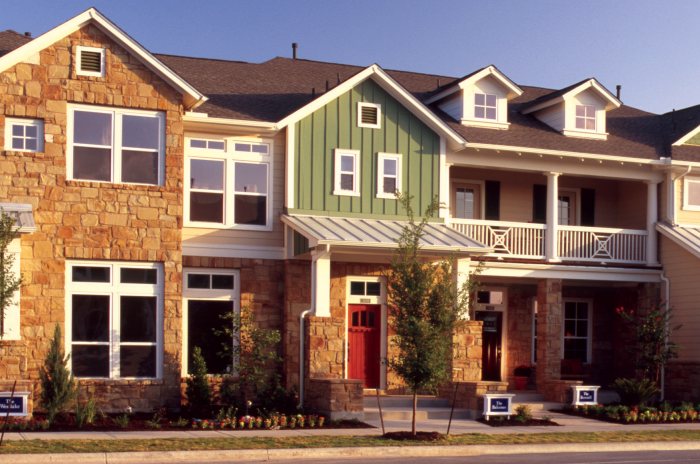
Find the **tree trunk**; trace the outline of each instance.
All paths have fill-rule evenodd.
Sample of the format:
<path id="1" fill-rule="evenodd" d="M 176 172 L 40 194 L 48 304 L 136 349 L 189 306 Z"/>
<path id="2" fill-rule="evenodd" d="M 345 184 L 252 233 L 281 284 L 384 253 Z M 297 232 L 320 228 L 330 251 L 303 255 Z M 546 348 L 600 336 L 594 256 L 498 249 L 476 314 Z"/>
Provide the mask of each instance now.
<path id="1" fill-rule="evenodd" d="M 418 392 L 414 391 L 413 400 L 413 410 L 412 429 L 412 433 L 415 437 L 416 435 L 416 422 L 417 402 L 417 393 Z"/>

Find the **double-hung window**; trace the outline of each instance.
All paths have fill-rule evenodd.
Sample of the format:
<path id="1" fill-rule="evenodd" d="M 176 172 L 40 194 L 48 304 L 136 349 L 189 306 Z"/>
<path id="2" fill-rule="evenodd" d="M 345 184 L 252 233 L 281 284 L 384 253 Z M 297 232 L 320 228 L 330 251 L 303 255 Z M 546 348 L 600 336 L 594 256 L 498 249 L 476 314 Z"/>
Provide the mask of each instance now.
<path id="1" fill-rule="evenodd" d="M 401 191 L 401 155 L 397 154 L 378 153 L 378 168 L 377 173 L 378 177 L 377 184 L 377 198 L 395 199 L 395 191 Z"/>
<path id="2" fill-rule="evenodd" d="M 576 129 L 580 129 L 594 131 L 596 130 L 596 107 L 592 105 L 576 105 L 575 112 L 575 125 Z"/>
<path id="3" fill-rule="evenodd" d="M 147 378 L 162 378 L 163 340 L 163 268 L 161 264 L 90 262 L 71 261 L 66 264 L 66 349 L 71 352 L 71 368 L 74 375 L 78 378 L 132 379 Z"/>
<path id="4" fill-rule="evenodd" d="M 480 119 L 497 120 L 497 95 L 493 94 L 475 93 L 475 100 L 474 113 L 475 117 Z"/>
<path id="5" fill-rule="evenodd" d="M 237 142 L 230 142 L 192 139 L 188 145 L 187 160 L 185 171 L 186 185 L 185 212 L 187 225 L 195 227 L 228 227 L 271 230 L 271 170 L 272 160 L 270 143 Z"/>
<path id="6" fill-rule="evenodd" d="M 335 149 L 335 169 L 334 195 L 355 196 L 360 196 L 359 187 L 360 183 L 359 174 L 359 170 L 360 152 L 356 150 Z"/>
<path id="7" fill-rule="evenodd" d="M 5 125 L 5 150 L 27 152 L 43 152 L 44 133 L 43 120 L 15 118 L 7 117 Z"/>
<path id="8" fill-rule="evenodd" d="M 68 131 L 69 163 L 69 177 L 74 180 L 157 185 L 163 185 L 165 158 L 165 119 L 162 112 L 142 111 L 123 109 L 111 109 L 92 107 L 74 106 L 69 109 Z"/>
<path id="9" fill-rule="evenodd" d="M 591 313 L 590 309 L 591 305 L 590 301 L 573 300 L 565 301 L 564 306 L 563 336 L 563 348 L 562 353 L 563 359 L 579 359 L 584 363 L 590 362 L 591 344 Z"/>
<path id="10" fill-rule="evenodd" d="M 685 177 L 683 180 L 683 210 L 700 211 L 700 177 Z"/>

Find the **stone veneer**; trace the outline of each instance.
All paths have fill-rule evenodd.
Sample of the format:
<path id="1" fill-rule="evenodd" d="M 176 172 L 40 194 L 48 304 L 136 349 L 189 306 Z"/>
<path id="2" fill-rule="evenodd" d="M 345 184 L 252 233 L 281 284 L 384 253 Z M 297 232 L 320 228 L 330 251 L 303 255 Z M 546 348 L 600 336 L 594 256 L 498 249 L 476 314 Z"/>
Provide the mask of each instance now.
<path id="1" fill-rule="evenodd" d="M 538 393 L 544 393 L 546 381 L 559 380 L 561 376 L 561 357 L 562 343 L 561 339 L 562 329 L 562 279 L 542 279 L 538 281 L 537 295 L 538 307 L 537 342 L 537 350 L 536 385 Z"/>
<path id="2" fill-rule="evenodd" d="M 479 415 L 483 410 L 484 402 L 483 395 L 487 394 L 506 393 L 508 388 L 508 382 L 480 381 L 469 381 L 465 382 L 451 382 L 439 389 L 439 396 L 449 400 L 449 405 L 459 409 L 467 409 L 476 410 Z"/>
<path id="3" fill-rule="evenodd" d="M 355 419 L 364 420 L 364 405 L 363 380 L 345 379 L 311 379 L 308 385 L 305 395 L 305 406 L 318 413 L 328 416 L 331 420 L 344 419 Z"/>
<path id="4" fill-rule="evenodd" d="M 452 371 L 452 380 L 457 382 L 472 381 L 481 381 L 482 371 L 483 322 L 479 321 L 461 321 L 453 335 L 453 341 L 456 345 L 451 361 Z"/>
<path id="5" fill-rule="evenodd" d="M 36 381 L 55 324 L 65 324 L 65 259 L 80 259 L 160 262 L 164 264 L 164 360 L 163 379 L 155 381 L 88 381 L 82 382 L 106 390 L 107 409 L 118 400 L 139 408 L 148 404 L 178 404 L 182 339 L 181 256 L 183 141 L 182 96 L 93 25 L 88 25 L 0 73 L 0 146 L 5 147 L 4 132 L 6 116 L 36 118 L 44 120 L 45 140 L 43 153 L 16 152 L 4 149 L 0 152 L 0 201 L 32 204 L 37 231 L 32 234 L 22 235 L 20 268 L 25 286 L 21 290 L 21 341 L 0 341 L 0 378 Z M 165 186 L 129 185 L 66 180 L 67 102 L 162 111 L 166 116 Z M 105 47 L 106 78 L 76 76 L 74 59 L 77 46 Z M 155 399 L 146 402 L 144 396 Z"/>

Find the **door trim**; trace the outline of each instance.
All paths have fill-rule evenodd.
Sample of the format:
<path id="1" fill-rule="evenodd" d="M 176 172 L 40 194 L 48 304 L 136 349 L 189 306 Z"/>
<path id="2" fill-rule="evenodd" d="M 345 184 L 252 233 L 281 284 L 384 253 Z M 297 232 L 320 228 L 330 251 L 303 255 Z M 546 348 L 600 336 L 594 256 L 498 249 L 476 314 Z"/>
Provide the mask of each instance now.
<path id="1" fill-rule="evenodd" d="M 501 378 L 503 382 L 507 381 L 508 349 L 508 333 L 508 287 L 502 287 L 486 286 L 479 289 L 478 291 L 499 291 L 503 293 L 503 303 L 498 305 L 477 304 L 474 311 L 493 312 L 498 312 L 502 313 L 501 348 L 502 355 L 501 360 Z M 494 310 L 486 310 L 485 306 L 493 306 Z"/>
<path id="2" fill-rule="evenodd" d="M 377 305 L 381 305 L 380 318 L 380 354 L 381 358 L 386 358 L 387 354 L 387 285 L 386 278 L 382 276 L 360 276 L 346 275 L 345 302 L 345 317 L 344 372 L 343 377 L 348 380 L 348 367 L 349 359 L 347 346 L 349 322 L 349 305 L 354 304 Z M 356 296 L 350 295 L 350 285 L 351 281 L 374 282 L 381 282 L 381 287 L 380 296 Z M 386 365 L 380 361 L 380 377 L 379 381 L 380 389 L 386 390 L 387 386 L 387 372 Z"/>

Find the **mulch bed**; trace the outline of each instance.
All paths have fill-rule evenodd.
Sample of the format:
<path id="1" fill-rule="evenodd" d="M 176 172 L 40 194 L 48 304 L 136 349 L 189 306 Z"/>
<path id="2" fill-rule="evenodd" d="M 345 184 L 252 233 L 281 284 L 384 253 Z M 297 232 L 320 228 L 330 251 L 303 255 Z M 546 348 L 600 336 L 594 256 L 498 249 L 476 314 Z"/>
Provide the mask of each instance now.
<path id="1" fill-rule="evenodd" d="M 585 414 L 568 409 L 559 409 L 550 411 L 576 417 L 589 418 L 595 420 L 624 425 L 643 425 L 666 424 L 700 424 L 700 420 L 685 419 L 662 421 L 633 421 L 617 420 L 595 414 Z"/>
<path id="2" fill-rule="evenodd" d="M 515 426 L 519 427 L 526 426 L 562 426 L 562 424 L 559 424 L 553 421 L 548 421 L 540 419 L 532 419 L 522 422 L 511 419 L 500 420 L 493 418 L 487 421 L 483 418 L 477 419 L 477 421 L 492 427 L 511 427 Z"/>
<path id="3" fill-rule="evenodd" d="M 423 432 L 417 431 L 415 437 L 412 432 L 404 431 L 399 432 L 393 432 L 385 433 L 382 437 L 388 440 L 403 441 L 411 440 L 412 441 L 436 442 L 446 439 L 446 435 L 442 434 L 438 432 Z"/>

